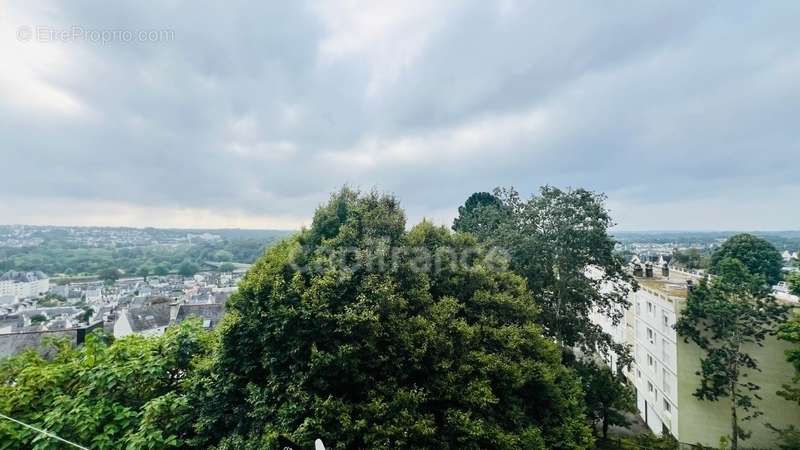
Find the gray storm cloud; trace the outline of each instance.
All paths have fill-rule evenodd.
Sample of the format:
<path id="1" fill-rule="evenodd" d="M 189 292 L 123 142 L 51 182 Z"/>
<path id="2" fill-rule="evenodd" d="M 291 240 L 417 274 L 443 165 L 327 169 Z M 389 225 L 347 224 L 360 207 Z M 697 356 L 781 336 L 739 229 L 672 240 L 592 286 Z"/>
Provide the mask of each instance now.
<path id="1" fill-rule="evenodd" d="M 621 229 L 765 229 L 798 228 L 800 212 L 794 205 L 800 193 L 798 122 L 800 115 L 800 4 L 788 1 L 757 5 L 744 2 L 390 2 L 279 2 L 207 4 L 196 2 L 132 2 L 99 6 L 94 2 L 31 2 L 4 5 L 0 25 L 0 52 L 5 63 L 0 78 L 0 156 L 7 168 L 0 179 L 0 223 L 89 223 L 127 225 L 294 227 L 309 220 L 313 208 L 342 183 L 391 191 L 400 196 L 413 222 L 424 216 L 446 223 L 469 193 L 509 184 L 528 194 L 544 183 L 606 191 Z M 19 27 L 65 29 L 78 26 L 88 30 L 171 30 L 173 38 L 151 42 L 112 42 L 19 40 Z"/>

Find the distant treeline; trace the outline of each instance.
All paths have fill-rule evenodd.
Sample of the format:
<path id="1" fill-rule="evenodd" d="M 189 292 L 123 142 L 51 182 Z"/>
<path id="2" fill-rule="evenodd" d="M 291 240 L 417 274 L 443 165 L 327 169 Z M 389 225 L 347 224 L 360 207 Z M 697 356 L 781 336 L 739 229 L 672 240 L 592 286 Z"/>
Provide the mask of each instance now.
<path id="1" fill-rule="evenodd" d="M 41 233 L 37 237 L 45 239 L 40 245 L 24 247 L 0 247 L 0 271 L 15 270 L 23 271 L 40 270 L 51 275 L 93 275 L 110 268 L 118 269 L 127 275 L 141 274 L 144 268 L 148 272 L 177 272 L 181 264 L 188 263 L 202 266 L 205 261 L 225 261 L 243 263 L 251 263 L 263 254 L 266 248 L 288 235 L 290 231 L 266 230 L 168 230 L 148 229 L 142 230 L 154 241 L 130 244 L 123 244 L 110 238 L 104 239 L 102 235 L 90 245 L 77 239 L 62 228 Z M 209 233 L 222 237 L 217 240 L 194 239 L 190 242 L 186 240 L 170 244 L 167 239 L 189 234 Z"/>
<path id="2" fill-rule="evenodd" d="M 617 231 L 613 233 L 615 238 L 622 243 L 638 243 L 673 244 L 681 246 L 718 244 L 734 235 L 741 233 L 736 231 L 644 231 L 640 232 L 626 231 Z M 786 249 L 795 251 L 800 249 L 800 230 L 789 230 L 787 231 L 754 231 L 750 233 L 768 241 L 781 251 Z"/>

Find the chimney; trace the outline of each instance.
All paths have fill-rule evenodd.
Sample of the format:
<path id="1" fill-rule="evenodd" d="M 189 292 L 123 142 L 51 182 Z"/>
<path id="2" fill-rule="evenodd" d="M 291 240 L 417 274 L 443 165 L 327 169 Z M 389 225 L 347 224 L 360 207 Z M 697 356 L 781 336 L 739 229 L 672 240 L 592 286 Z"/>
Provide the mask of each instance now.
<path id="1" fill-rule="evenodd" d="M 645 277 L 648 278 L 653 278 L 654 274 L 653 273 L 653 266 L 651 262 L 647 262 L 645 265 Z"/>
<path id="2" fill-rule="evenodd" d="M 662 276 L 666 278 L 669 278 L 669 267 L 667 263 L 665 261 L 662 266 Z"/>

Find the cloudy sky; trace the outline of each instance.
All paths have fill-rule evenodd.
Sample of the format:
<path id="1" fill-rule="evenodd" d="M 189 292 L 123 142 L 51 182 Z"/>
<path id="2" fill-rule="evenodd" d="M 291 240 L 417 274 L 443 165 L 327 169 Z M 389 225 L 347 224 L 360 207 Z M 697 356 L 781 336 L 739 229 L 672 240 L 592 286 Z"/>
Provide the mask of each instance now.
<path id="1" fill-rule="evenodd" d="M 412 1 L 216 2 L 141 1 L 117 2 L 26 0 L 0 3 L 0 223 L 206 227 L 290 228 L 309 222 L 313 209 L 341 184 L 394 192 L 401 198 L 412 223 L 425 216 L 446 224 L 469 193 L 508 184 L 529 195 L 541 185 L 578 186 L 606 192 L 620 229 L 799 229 L 800 219 L 800 2 L 632 2 Z M 102 33 L 117 32 L 110 42 L 101 42 Z"/>

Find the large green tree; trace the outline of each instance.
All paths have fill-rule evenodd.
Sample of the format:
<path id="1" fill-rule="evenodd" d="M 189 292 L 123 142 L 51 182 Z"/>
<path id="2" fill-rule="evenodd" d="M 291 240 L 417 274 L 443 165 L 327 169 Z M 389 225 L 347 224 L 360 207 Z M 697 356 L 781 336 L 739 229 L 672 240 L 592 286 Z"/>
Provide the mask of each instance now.
<path id="1" fill-rule="evenodd" d="M 763 275 L 767 283 L 773 285 L 781 280 L 783 260 L 781 255 L 775 247 L 769 242 L 751 234 L 743 233 L 732 236 L 728 239 L 712 254 L 711 263 L 712 273 L 720 273 L 720 263 L 727 258 L 735 258 L 742 262 L 753 275 Z"/>
<path id="2" fill-rule="evenodd" d="M 221 330 L 221 352 L 200 391 L 201 429 L 219 449 L 271 449 L 281 436 L 309 449 L 317 437 L 332 449 L 392 448 L 415 449 L 527 449 L 590 448 L 592 444 L 579 378 L 561 363 L 561 352 L 536 324 L 537 306 L 523 279 L 504 268 L 504 262 L 478 249 L 474 238 L 423 222 L 406 233 L 404 214 L 395 198 L 374 193 L 363 195 L 344 188 L 316 211 L 311 228 L 269 250 L 249 272 L 228 304 L 228 314 Z"/>
<path id="3" fill-rule="evenodd" d="M 170 328 L 163 337 L 146 338 L 134 335 L 114 341 L 109 337 L 95 333 L 89 335 L 84 345 L 76 349 L 65 342 L 54 342 L 57 351 L 46 359 L 33 349 L 0 362 L 0 413 L 53 433 L 65 439 L 93 449 L 149 449 L 184 448 L 191 445 L 193 437 L 194 410 L 188 396 L 192 375 L 210 353 L 214 337 L 203 330 L 198 322 L 188 321 Z M 63 444 L 9 421 L 0 420 L 0 449 L 26 449 L 43 450 L 68 448 Z"/>
<path id="4" fill-rule="evenodd" d="M 759 363 L 752 355 L 751 348 L 762 345 L 767 336 L 775 332 L 778 324 L 784 320 L 787 310 L 772 297 L 762 275 L 753 275 L 740 260 L 728 257 L 717 262 L 717 276 L 710 282 L 703 280 L 689 293 L 684 311 L 676 324 L 677 333 L 687 342 L 691 340 L 702 349 L 701 368 L 698 374 L 700 383 L 693 395 L 702 400 L 717 401 L 727 397 L 730 404 L 731 436 L 731 449 L 737 449 L 740 441 L 750 436 L 741 423 L 762 414 L 757 404 L 759 387 L 749 379 L 747 374 L 759 370 Z"/>
<path id="5" fill-rule="evenodd" d="M 563 190 L 547 185 L 528 200 L 523 200 L 515 189 L 496 189 L 494 195 L 501 203 L 500 207 L 480 208 L 476 211 L 487 216 L 471 222 L 496 224 L 491 233 L 481 233 L 482 228 L 463 228 L 462 231 L 473 233 L 488 245 L 503 249 L 510 255 L 512 269 L 526 278 L 529 287 L 535 292 L 542 311 L 538 319 L 548 335 L 557 340 L 565 349 L 578 347 L 586 354 L 613 352 L 620 356 L 622 365 L 626 365 L 630 360 L 628 347 L 613 342 L 612 338 L 588 318 L 595 311 L 605 314 L 618 324 L 629 304 L 627 297 L 634 280 L 626 271 L 622 259 L 614 251 L 616 241 L 608 233 L 613 223 L 603 195 L 582 189 Z M 599 277 L 587 276 L 587 267 L 599 268 Z"/>

